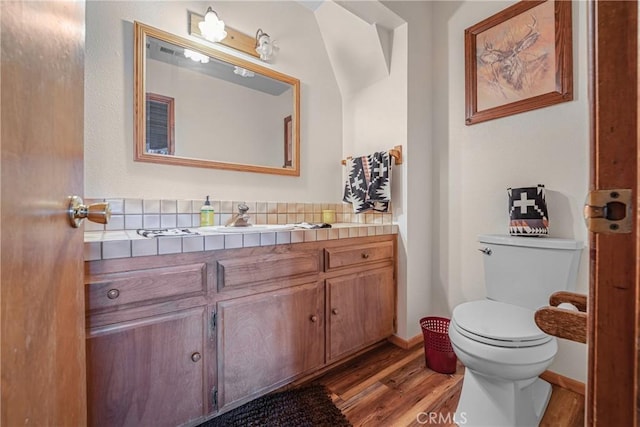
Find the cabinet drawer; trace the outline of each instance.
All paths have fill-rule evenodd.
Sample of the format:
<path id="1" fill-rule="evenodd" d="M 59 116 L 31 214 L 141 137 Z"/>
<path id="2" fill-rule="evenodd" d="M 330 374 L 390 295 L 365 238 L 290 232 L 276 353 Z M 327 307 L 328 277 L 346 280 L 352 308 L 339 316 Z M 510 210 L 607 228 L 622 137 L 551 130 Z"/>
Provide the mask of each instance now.
<path id="1" fill-rule="evenodd" d="M 238 287 L 271 280 L 291 277 L 300 275 L 317 273 L 319 270 L 319 255 L 316 251 L 312 253 L 289 253 L 273 254 L 251 257 L 218 260 L 218 289 L 221 290 L 225 288 Z"/>
<path id="2" fill-rule="evenodd" d="M 382 242 L 338 248 L 325 248 L 325 261 L 327 271 L 338 268 L 379 261 L 393 259 L 394 253 L 392 241 Z"/>
<path id="3" fill-rule="evenodd" d="M 193 295 L 203 295 L 206 289 L 206 266 L 202 263 L 172 267 L 157 268 L 150 270 L 128 272 L 115 274 L 103 281 L 98 281 L 87 284 L 88 308 L 91 311 L 128 304 L 145 302 L 150 303 L 160 299 L 168 299 Z"/>

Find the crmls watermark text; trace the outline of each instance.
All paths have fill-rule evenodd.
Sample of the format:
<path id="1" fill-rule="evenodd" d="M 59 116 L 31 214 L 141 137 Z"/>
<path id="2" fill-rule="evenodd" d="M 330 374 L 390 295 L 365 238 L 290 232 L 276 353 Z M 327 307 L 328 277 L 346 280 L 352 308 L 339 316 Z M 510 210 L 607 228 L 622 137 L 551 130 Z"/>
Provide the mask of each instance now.
<path id="1" fill-rule="evenodd" d="M 444 424 L 447 425 L 454 424 L 463 425 L 467 423 L 466 413 L 462 412 L 458 414 L 453 413 L 421 412 L 416 415 L 416 420 L 419 424 L 423 425 L 436 424 L 440 425 Z"/>

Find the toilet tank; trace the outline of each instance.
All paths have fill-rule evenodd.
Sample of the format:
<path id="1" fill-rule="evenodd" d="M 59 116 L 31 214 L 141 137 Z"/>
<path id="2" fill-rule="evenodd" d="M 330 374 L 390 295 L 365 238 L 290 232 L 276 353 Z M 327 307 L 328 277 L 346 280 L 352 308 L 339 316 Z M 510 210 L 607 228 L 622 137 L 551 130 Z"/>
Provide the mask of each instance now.
<path id="1" fill-rule="evenodd" d="M 479 235 L 479 240 L 484 261 L 484 276 L 488 299 L 512 304 L 532 309 L 548 305 L 550 295 L 557 291 L 575 289 L 580 256 L 584 246 L 582 242 L 570 239 L 497 235 Z"/>

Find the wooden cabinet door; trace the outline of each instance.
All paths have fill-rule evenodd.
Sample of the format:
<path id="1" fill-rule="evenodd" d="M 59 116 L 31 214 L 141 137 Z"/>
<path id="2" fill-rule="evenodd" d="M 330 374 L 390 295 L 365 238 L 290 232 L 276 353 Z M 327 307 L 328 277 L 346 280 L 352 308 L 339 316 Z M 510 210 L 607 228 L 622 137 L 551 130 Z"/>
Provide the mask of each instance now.
<path id="1" fill-rule="evenodd" d="M 206 306 L 93 329 L 89 333 L 87 341 L 88 397 L 88 422 L 93 426 L 173 426 L 205 416 L 205 359 Z"/>
<path id="2" fill-rule="evenodd" d="M 294 377 L 324 364 L 324 325 L 323 314 L 324 298 L 322 283 L 311 283 L 265 293 L 225 301 L 218 303 L 218 402 L 221 409 L 231 405 L 236 406 L 249 399 L 285 383 Z"/>
<path id="3" fill-rule="evenodd" d="M 328 301 L 327 314 L 329 328 L 327 340 L 329 361 L 335 360 L 346 354 L 364 347 L 391 335 L 394 331 L 395 301 L 393 266 L 339 277 L 327 280 Z"/>

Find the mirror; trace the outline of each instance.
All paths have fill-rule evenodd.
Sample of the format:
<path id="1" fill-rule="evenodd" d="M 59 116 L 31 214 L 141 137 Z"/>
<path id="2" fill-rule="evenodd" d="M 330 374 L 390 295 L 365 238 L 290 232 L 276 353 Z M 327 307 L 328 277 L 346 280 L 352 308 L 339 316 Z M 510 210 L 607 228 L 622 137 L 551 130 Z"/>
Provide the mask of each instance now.
<path id="1" fill-rule="evenodd" d="M 299 108 L 300 92 L 299 80 L 259 65 L 135 21 L 134 26 L 134 97 L 135 161 L 296 176 L 300 175 Z"/>

